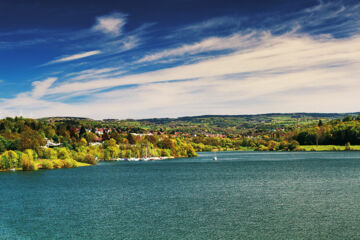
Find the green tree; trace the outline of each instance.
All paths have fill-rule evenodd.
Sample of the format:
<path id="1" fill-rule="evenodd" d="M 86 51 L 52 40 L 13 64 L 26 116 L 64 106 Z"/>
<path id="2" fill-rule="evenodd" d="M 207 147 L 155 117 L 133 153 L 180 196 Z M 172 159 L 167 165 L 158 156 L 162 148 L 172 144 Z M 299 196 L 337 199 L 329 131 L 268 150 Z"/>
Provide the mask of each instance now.
<path id="1" fill-rule="evenodd" d="M 127 136 L 127 137 L 129 144 L 135 144 L 136 143 L 136 139 L 134 138 L 133 134 L 129 133 Z"/>
<path id="2" fill-rule="evenodd" d="M 38 151 L 42 145 L 43 146 L 44 146 L 46 142 L 40 134 L 34 130 L 30 129 L 29 127 L 25 126 L 23 131 L 21 132 L 18 147 L 19 150 L 22 151 L 26 149 L 32 149 Z"/>
<path id="3" fill-rule="evenodd" d="M 1 169 L 5 169 L 16 168 L 19 166 L 19 157 L 17 153 L 11 150 L 4 152 L 1 156 L 1 161 L 0 165 Z"/>
<path id="4" fill-rule="evenodd" d="M 350 115 L 348 115 L 343 118 L 343 122 L 346 122 L 354 120 L 352 119 L 354 118 Z"/>
<path id="5" fill-rule="evenodd" d="M 318 123 L 318 127 L 324 126 L 323 125 L 323 123 L 321 119 L 320 119 Z"/>
<path id="6" fill-rule="evenodd" d="M 32 167 L 33 163 L 30 158 L 28 154 L 22 154 L 20 159 L 21 163 L 21 166 L 23 170 L 27 171 L 32 170 Z"/>
<path id="7" fill-rule="evenodd" d="M 82 137 L 79 142 L 79 145 L 82 146 L 87 146 L 88 144 L 88 143 L 84 137 Z"/>

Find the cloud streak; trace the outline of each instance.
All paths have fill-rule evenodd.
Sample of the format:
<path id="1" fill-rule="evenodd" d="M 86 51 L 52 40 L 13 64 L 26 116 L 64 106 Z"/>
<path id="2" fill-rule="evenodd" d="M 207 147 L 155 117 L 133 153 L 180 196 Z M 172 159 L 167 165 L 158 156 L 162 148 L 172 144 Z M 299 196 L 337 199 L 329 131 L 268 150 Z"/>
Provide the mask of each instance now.
<path id="1" fill-rule="evenodd" d="M 85 58 L 96 55 L 101 53 L 101 51 L 97 50 L 92 50 L 94 51 L 89 51 L 75 54 L 67 56 L 61 57 L 52 61 L 51 61 L 48 63 L 46 65 L 58 63 L 69 62 L 67 61 L 72 61 L 80 59 Z"/>
<path id="2" fill-rule="evenodd" d="M 228 37 L 213 37 L 207 38 L 197 43 L 193 44 L 189 44 L 183 45 L 179 47 L 158 52 L 153 54 L 147 55 L 137 61 L 139 63 L 152 61 L 161 59 L 165 58 L 196 54 L 201 53 L 212 51 L 232 49 L 236 49 L 249 47 L 249 45 L 253 45 L 255 41 L 254 37 L 253 39 L 254 34 L 241 35 L 239 34 L 235 34 Z M 251 39 L 253 41 L 248 41 Z"/>

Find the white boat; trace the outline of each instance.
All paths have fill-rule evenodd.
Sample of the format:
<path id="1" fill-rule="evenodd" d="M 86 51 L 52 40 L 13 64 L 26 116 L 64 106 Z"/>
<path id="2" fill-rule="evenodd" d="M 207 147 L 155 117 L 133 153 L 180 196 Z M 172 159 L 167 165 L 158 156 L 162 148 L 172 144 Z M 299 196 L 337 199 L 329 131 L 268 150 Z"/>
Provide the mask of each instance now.
<path id="1" fill-rule="evenodd" d="M 215 161 L 219 160 L 218 159 L 216 155 L 216 153 L 215 151 L 215 155 L 213 159 Z"/>
<path id="2" fill-rule="evenodd" d="M 15 168 L 11 168 L 10 170 L 11 172 L 15 172 L 17 170 Z"/>

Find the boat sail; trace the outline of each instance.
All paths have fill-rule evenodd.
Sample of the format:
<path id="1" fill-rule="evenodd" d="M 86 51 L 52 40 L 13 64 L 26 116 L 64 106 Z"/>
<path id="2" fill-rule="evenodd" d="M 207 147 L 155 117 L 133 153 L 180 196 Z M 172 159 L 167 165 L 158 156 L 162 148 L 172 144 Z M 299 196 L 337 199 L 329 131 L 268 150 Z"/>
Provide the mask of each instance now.
<path id="1" fill-rule="evenodd" d="M 218 159 L 215 151 L 215 154 L 213 160 L 215 161 L 219 160 Z"/>

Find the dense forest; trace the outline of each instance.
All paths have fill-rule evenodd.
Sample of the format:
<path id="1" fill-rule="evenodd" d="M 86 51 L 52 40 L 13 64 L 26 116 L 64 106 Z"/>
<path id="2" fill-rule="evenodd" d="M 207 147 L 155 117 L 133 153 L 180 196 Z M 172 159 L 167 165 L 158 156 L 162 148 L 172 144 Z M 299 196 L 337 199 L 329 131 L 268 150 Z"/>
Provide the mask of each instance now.
<path id="1" fill-rule="evenodd" d="M 90 164 L 95 164 L 100 160 L 106 160 L 157 157 L 192 157 L 197 156 L 196 152 L 207 151 L 253 150 L 262 151 L 295 151 L 316 150 L 316 146 L 332 145 L 326 150 L 353 150 L 357 149 L 355 145 L 360 145 L 360 116 L 346 115 L 325 114 L 270 114 L 266 115 L 216 116 L 206 116 L 175 119 L 121 120 L 105 120 L 99 121 L 83 118 L 49 118 L 36 120 L 19 117 L 0 119 L 0 170 L 15 169 L 31 170 L 75 167 Z"/>

